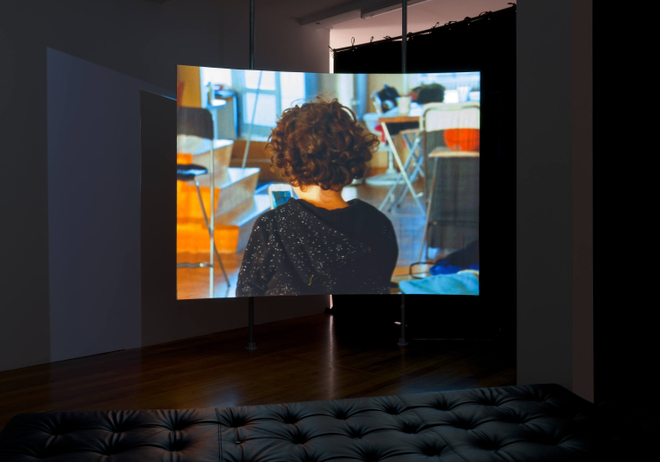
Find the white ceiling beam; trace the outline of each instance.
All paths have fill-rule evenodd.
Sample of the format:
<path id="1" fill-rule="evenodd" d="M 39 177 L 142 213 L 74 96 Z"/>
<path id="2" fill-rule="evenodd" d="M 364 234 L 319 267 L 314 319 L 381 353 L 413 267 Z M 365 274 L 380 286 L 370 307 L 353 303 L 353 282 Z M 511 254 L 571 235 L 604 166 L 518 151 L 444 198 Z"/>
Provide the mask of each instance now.
<path id="1" fill-rule="evenodd" d="M 351 20 L 360 18 L 362 9 L 372 8 L 387 2 L 383 0 L 358 0 L 340 5 L 329 9 L 314 13 L 298 19 L 299 24 L 302 26 L 317 28 L 330 28 L 334 25 Z"/>

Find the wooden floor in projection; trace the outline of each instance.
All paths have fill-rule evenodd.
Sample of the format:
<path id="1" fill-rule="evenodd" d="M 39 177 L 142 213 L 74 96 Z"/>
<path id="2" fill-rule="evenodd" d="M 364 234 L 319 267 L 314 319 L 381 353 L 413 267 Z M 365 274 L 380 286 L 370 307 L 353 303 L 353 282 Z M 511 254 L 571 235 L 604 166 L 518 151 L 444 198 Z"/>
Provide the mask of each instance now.
<path id="1" fill-rule="evenodd" d="M 417 341 L 405 347 L 397 347 L 396 340 L 372 328 L 353 331 L 333 315 L 319 314 L 306 317 L 255 326 L 256 350 L 246 351 L 248 331 L 244 328 L 161 344 L 0 372 L 0 430 L 13 415 L 23 412 L 155 409 L 179 409 L 252 405 L 375 396 L 508 385 L 516 384 L 515 352 L 505 352 L 497 342 Z"/>
<path id="2" fill-rule="evenodd" d="M 240 225 L 228 226 L 219 225 L 216 234 L 216 241 L 224 266 L 229 278 L 229 287 L 219 267 L 214 270 L 215 297 L 235 297 L 235 287 L 245 244 L 255 219 L 259 214 L 268 209 L 268 198 L 265 192 L 256 195 L 247 205 L 250 209 L 245 220 Z M 409 192 L 400 205 L 387 214 L 394 226 L 399 244 L 399 257 L 395 275 L 407 274 L 412 263 L 418 262 L 425 218 L 416 206 Z M 210 248 L 208 235 L 205 231 L 200 211 L 196 220 L 181 221 L 178 226 L 178 243 L 177 262 L 193 262 L 208 261 Z M 209 268 L 177 268 L 177 299 L 186 299 L 209 298 Z M 347 187 L 344 192 L 345 198 L 358 198 L 379 207 L 390 187 L 362 184 Z M 188 198 L 190 209 L 201 210 L 198 204 Z M 233 218 L 226 214 L 223 218 L 227 224 Z M 423 185 L 416 185 L 416 190 L 421 192 Z M 208 197 L 207 191 L 204 198 L 206 204 Z M 222 198 L 223 193 L 221 190 L 218 197 Z M 234 213 L 237 217 L 242 209 Z M 247 208 L 244 202 L 242 211 Z M 196 193 L 192 185 L 192 192 Z"/>
<path id="3" fill-rule="evenodd" d="M 266 154 L 265 143 L 256 141 L 247 146 L 244 139 L 230 140 L 217 140 L 214 155 L 215 190 L 214 201 L 216 206 L 215 221 L 215 241 L 229 280 L 227 284 L 218 264 L 214 271 L 214 297 L 233 297 L 244 249 L 256 219 L 271 207 L 266 188 L 270 182 L 282 182 L 282 178 L 270 170 L 270 157 Z M 177 199 L 177 262 L 208 262 L 210 249 L 209 238 L 197 191 L 193 183 L 178 182 Z M 399 245 L 399 258 L 393 280 L 408 273 L 410 264 L 419 261 L 425 218 L 409 190 L 398 205 L 390 210 L 384 210 L 394 225 Z M 209 298 L 209 268 L 177 268 L 177 299 Z M 391 186 L 375 186 L 368 180 L 362 184 L 345 187 L 344 194 L 345 199 L 359 198 L 379 208 Z M 179 154 L 177 162 L 198 164 L 210 168 L 211 153 L 200 148 L 188 154 Z M 202 175 L 200 179 L 200 190 L 207 214 L 210 214 L 210 188 L 209 175 Z M 416 192 L 425 190 L 423 175 L 419 175 L 414 185 Z M 371 176 L 382 174 L 387 168 L 377 163 L 371 169 Z M 246 147 L 249 151 L 246 168 L 242 168 Z M 406 187 L 401 183 L 402 190 Z"/>

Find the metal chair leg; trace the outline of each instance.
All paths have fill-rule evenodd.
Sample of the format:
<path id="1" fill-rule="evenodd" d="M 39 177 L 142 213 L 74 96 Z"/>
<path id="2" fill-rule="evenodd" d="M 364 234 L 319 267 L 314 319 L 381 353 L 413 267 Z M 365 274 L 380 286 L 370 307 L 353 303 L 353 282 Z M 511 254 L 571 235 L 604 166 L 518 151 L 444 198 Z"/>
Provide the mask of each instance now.
<path id="1" fill-rule="evenodd" d="M 194 180 L 199 200 L 203 215 L 206 225 L 212 244 L 215 255 L 219 263 L 225 279 L 229 287 L 230 283 L 225 269 L 215 244 L 215 240 L 211 230 L 209 220 L 207 214 L 205 210 L 203 201 L 200 189 L 199 183 L 196 179 Z M 213 190 L 211 193 L 213 194 Z"/>
<path id="2" fill-rule="evenodd" d="M 429 220 L 431 212 L 431 208 L 434 194 L 433 193 L 435 187 L 435 183 L 437 179 L 437 175 L 439 159 L 435 159 L 435 165 L 434 163 L 433 173 L 430 185 L 429 190 L 427 201 L 426 215 L 425 219 L 424 232 L 419 252 L 418 261 L 423 261 L 422 258 L 425 247 L 428 255 L 428 249 L 427 242 L 428 236 Z"/>
<path id="3" fill-rule="evenodd" d="M 411 184 L 415 182 L 418 174 L 424 175 L 421 169 L 423 160 L 420 160 L 421 155 L 418 155 L 417 151 L 419 147 L 420 138 L 418 135 L 412 144 L 408 141 L 407 136 L 402 136 L 409 151 L 409 156 L 404 166 L 407 171 L 411 164 L 414 163 L 410 177 Z M 399 207 L 401 203 L 405 198 L 408 192 L 404 187 L 403 192 L 395 194 L 395 199 L 391 205 L 390 210 L 395 207 Z M 424 194 L 422 193 L 417 193 L 418 197 Z"/>
<path id="4" fill-rule="evenodd" d="M 391 212 L 393 208 L 399 206 L 401 202 L 406 196 L 408 192 L 407 186 L 401 173 L 391 187 L 383 201 L 379 209 L 382 211 L 389 202 L 389 206 L 387 208 L 387 212 Z M 412 183 L 416 177 L 417 166 L 419 162 L 415 153 L 418 142 L 416 139 L 412 146 L 412 148 L 405 136 L 403 138 L 406 146 L 410 153 L 402 169 L 407 172 L 413 160 L 415 163 L 415 167 L 413 171 L 413 176 L 410 178 Z"/>

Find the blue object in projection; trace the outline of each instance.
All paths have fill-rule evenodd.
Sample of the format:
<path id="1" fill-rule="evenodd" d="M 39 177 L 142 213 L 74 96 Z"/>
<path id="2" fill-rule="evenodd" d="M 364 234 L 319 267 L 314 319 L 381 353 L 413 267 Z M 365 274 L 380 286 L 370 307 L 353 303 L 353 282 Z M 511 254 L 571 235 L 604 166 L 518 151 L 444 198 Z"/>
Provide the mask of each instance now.
<path id="1" fill-rule="evenodd" d="M 421 279 L 400 282 L 399 287 L 404 294 L 451 295 L 479 295 L 479 279 L 478 275 L 472 272 L 462 272 L 451 274 L 442 274 L 434 275 Z"/>

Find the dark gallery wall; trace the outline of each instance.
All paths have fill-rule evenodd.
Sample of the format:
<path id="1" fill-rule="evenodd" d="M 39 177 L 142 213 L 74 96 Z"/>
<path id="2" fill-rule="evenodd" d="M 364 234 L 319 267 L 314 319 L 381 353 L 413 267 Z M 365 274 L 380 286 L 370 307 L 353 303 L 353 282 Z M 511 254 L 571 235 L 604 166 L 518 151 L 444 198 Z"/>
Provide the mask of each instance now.
<path id="1" fill-rule="evenodd" d="M 49 273 L 75 267 L 80 258 L 65 263 L 49 262 L 49 256 L 80 252 L 81 248 L 49 248 L 48 179 L 48 125 L 47 58 L 49 49 L 104 68 L 121 80 L 134 79 L 144 85 L 161 88 L 176 94 L 176 64 L 248 68 L 249 1 L 229 2 L 210 0 L 171 0 L 162 4 L 151 0 L 109 0 L 90 2 L 81 0 L 37 1 L 27 2 L 1 2 L 0 7 L 0 111 L 3 149 L 0 182 L 2 189 L 0 238 L 3 263 L 0 278 L 0 371 L 62 359 L 75 353 L 96 352 L 96 346 L 82 345 L 80 339 L 68 346 L 59 331 L 53 338 L 52 332 L 58 325 L 95 330 L 110 338 L 118 332 L 102 332 L 102 315 L 71 293 L 69 302 L 59 286 L 51 295 L 50 283 L 63 275 Z M 329 31 L 295 28 L 295 19 L 271 8 L 255 17 L 256 40 L 269 43 L 263 48 L 255 47 L 255 67 L 327 73 Z M 181 338 L 246 325 L 246 300 L 232 300 L 216 310 L 183 310 L 177 318 L 160 317 L 158 327 Z M 300 306 L 283 307 L 259 300 L 255 303 L 257 323 L 279 317 L 322 311 L 328 301 L 324 298 L 300 300 Z M 135 291 L 135 260 L 124 274 L 116 277 L 106 297 L 122 303 L 121 291 Z M 142 344 L 153 343 L 151 326 L 133 326 L 124 343 L 133 346 L 137 331 L 148 330 L 147 336 L 142 332 Z M 93 154 L 94 146 L 72 146 L 80 156 Z M 62 317 L 85 311 L 95 313 L 87 320 Z M 117 204 L 111 190 L 105 196 L 88 199 Z M 130 189 L 140 187 L 120 181 L 116 184 Z M 183 322 L 186 328 L 177 331 L 171 327 Z M 56 297 L 55 312 L 51 312 L 51 296 Z M 139 95 L 135 95 L 135 109 L 139 111 Z M 133 313 L 125 315 L 134 320 L 141 318 Z M 66 236 L 59 233 L 60 242 L 67 242 Z M 53 341 L 60 351 L 50 351 Z M 117 342 L 111 344 L 107 348 L 117 348 Z M 158 307 L 145 307 L 152 312 Z"/>
<path id="2" fill-rule="evenodd" d="M 51 361 L 51 320 L 50 302 L 49 247 L 47 99 L 47 48 L 55 50 L 142 82 L 171 91 L 176 91 L 176 64 L 248 68 L 249 1 L 171 0 L 164 3 L 148 0 L 108 0 L 93 2 L 82 0 L 35 0 L 28 2 L 0 2 L 0 124 L 3 162 L 0 171 L 2 273 L 0 277 L 0 371 Z M 518 78 L 517 249 L 518 383 L 555 382 L 579 391 L 586 399 L 593 395 L 593 285 L 590 209 L 590 158 L 588 111 L 572 104 L 571 95 L 589 95 L 588 75 L 576 70 L 590 61 L 588 42 L 591 1 L 562 0 L 551 2 L 521 1 L 518 7 Z M 325 73 L 328 69 L 329 31 L 300 28 L 292 16 L 281 13 L 278 6 L 289 2 L 257 1 L 255 67 Z M 235 316 L 243 307 L 241 300 L 232 300 L 215 312 L 180 313 L 193 331 L 181 335 L 195 335 L 240 321 Z M 162 329 L 171 329 L 178 319 L 160 319 Z M 148 307 L 150 320 L 157 318 L 157 307 Z M 157 340 L 144 338 L 144 324 L 141 328 L 143 345 Z"/>
<path id="3" fill-rule="evenodd" d="M 519 2 L 517 12 L 518 145 L 517 150 L 517 284 L 518 290 L 517 311 L 517 379 L 520 384 L 554 382 L 569 388 L 588 400 L 594 401 L 593 190 L 592 167 L 593 147 L 592 104 L 592 2 L 585 0 L 563 0 L 552 2 Z"/>
<path id="4" fill-rule="evenodd" d="M 51 361 L 55 361 L 141 346 L 141 248 L 140 233 L 142 204 L 140 200 L 141 172 L 141 127 L 139 95 L 144 90 L 176 98 L 175 94 L 164 89 L 49 48 L 47 52 L 47 120 L 48 208 L 50 348 Z M 151 239 L 156 239 L 163 230 L 159 229 Z"/>

